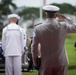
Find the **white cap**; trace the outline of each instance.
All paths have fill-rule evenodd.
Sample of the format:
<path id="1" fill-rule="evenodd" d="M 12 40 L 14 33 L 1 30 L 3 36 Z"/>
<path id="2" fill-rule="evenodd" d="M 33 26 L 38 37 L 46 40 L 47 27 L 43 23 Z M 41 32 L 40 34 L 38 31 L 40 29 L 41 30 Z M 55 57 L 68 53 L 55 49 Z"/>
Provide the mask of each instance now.
<path id="1" fill-rule="evenodd" d="M 48 11 L 59 11 L 60 8 L 56 6 L 52 5 L 47 5 L 43 7 L 43 10 Z"/>
<path id="2" fill-rule="evenodd" d="M 8 15 L 8 17 L 9 19 L 14 17 L 18 19 L 19 21 L 20 17 L 16 14 L 12 14 Z"/>

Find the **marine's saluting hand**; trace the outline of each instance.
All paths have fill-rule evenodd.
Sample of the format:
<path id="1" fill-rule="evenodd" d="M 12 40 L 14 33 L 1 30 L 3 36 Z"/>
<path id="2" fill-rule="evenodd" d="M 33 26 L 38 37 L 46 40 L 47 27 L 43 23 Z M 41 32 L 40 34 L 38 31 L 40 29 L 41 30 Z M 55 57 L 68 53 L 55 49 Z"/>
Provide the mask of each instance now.
<path id="1" fill-rule="evenodd" d="M 56 14 L 56 18 L 57 17 L 60 19 L 65 20 L 66 18 L 64 15 L 60 14 Z"/>

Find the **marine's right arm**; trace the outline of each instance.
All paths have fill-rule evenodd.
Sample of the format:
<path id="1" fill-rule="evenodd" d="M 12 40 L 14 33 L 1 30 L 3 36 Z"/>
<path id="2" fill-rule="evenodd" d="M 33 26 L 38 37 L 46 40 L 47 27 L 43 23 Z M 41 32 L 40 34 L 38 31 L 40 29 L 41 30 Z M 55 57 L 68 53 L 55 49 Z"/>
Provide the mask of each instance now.
<path id="1" fill-rule="evenodd" d="M 67 33 L 76 33 L 76 23 L 74 23 L 72 19 L 69 17 L 67 17 L 61 14 L 57 14 L 56 16 L 61 19 L 65 21 L 65 25 L 67 30 Z"/>

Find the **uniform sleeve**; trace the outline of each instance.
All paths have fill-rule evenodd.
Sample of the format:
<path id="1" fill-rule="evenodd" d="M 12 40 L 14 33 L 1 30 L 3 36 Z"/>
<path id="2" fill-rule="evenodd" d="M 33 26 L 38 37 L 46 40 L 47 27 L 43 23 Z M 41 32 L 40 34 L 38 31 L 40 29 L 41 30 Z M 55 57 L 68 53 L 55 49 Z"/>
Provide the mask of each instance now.
<path id="1" fill-rule="evenodd" d="M 2 47 L 3 53 L 5 51 L 5 47 L 6 39 L 4 29 L 2 32 Z"/>
<path id="2" fill-rule="evenodd" d="M 22 53 L 24 53 L 26 49 L 26 42 L 27 38 L 26 33 L 24 29 L 22 29 L 22 34 L 21 38 L 22 48 Z"/>
<path id="3" fill-rule="evenodd" d="M 24 49 L 26 49 L 26 48 L 27 36 L 25 31 L 24 29 L 23 33 L 24 45 Z"/>
<path id="4" fill-rule="evenodd" d="M 38 55 L 38 47 L 39 41 L 38 34 L 35 28 L 34 31 L 33 35 L 34 33 L 34 35 L 31 48 L 33 60 L 34 65 L 37 66 L 36 60 Z"/>
<path id="5" fill-rule="evenodd" d="M 67 33 L 76 33 L 76 23 L 73 22 L 71 18 L 67 17 L 65 21 L 66 21 Z"/>

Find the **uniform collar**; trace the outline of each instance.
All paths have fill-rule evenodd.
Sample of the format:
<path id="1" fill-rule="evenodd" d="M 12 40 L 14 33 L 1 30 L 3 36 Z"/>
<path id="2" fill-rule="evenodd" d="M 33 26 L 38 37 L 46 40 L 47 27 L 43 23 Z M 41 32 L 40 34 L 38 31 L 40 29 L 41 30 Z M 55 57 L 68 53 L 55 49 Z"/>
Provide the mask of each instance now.
<path id="1" fill-rule="evenodd" d="M 18 25 L 15 23 L 11 23 L 7 26 L 8 28 L 9 29 L 18 29 Z"/>
<path id="2" fill-rule="evenodd" d="M 55 18 L 48 18 L 47 17 L 46 22 L 50 21 L 49 22 L 55 21 Z"/>
<path id="3" fill-rule="evenodd" d="M 10 23 L 11 26 L 12 24 L 15 25 L 17 24 L 15 23 Z"/>

